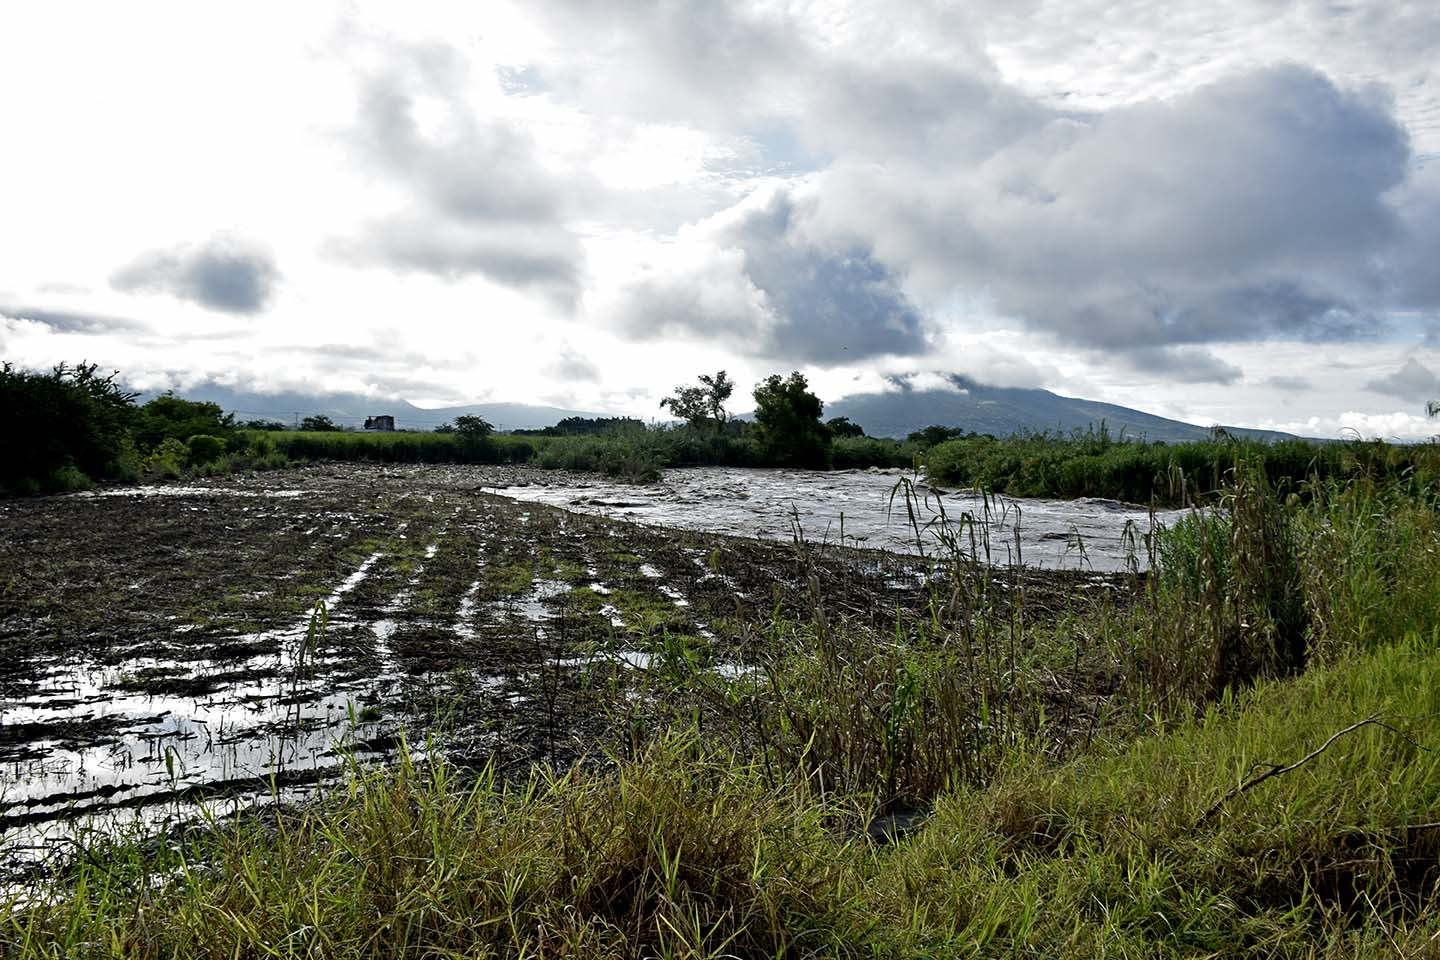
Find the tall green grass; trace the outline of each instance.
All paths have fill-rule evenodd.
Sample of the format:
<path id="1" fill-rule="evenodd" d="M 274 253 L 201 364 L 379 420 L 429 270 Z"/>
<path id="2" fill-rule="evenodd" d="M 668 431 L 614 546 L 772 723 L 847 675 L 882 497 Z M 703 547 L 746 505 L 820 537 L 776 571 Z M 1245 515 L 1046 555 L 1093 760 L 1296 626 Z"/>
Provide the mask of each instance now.
<path id="1" fill-rule="evenodd" d="M 594 472 L 636 480 L 652 480 L 664 468 L 704 466 L 755 467 L 769 466 L 753 436 L 744 431 L 720 434 L 671 426 L 639 429 L 619 429 L 597 434 L 572 436 L 496 435 L 469 442 L 457 434 L 323 432 L 280 431 L 265 433 L 279 453 L 293 460 L 328 460 L 358 462 L 435 463 L 534 463 L 545 468 Z M 918 446 L 893 440 L 857 437 L 837 439 L 833 446 L 833 465 L 837 468 L 906 467 L 915 465 Z"/>
<path id="2" fill-rule="evenodd" d="M 1240 460 L 1230 474 L 1230 483 L 1212 505 L 1198 508 L 1153 539 L 1158 570 L 1150 580 L 1146 638 L 1136 670 L 1164 689 L 1213 698 L 1232 685 L 1296 673 L 1314 658 L 1331 659 L 1353 650 L 1367 650 L 1413 631 L 1429 631 L 1440 610 L 1440 520 L 1430 490 L 1408 481 L 1377 482 L 1367 478 L 1348 482 L 1312 480 L 1287 497 L 1278 498 L 1258 460 Z"/>
<path id="3" fill-rule="evenodd" d="M 372 433 L 309 431 L 272 431 L 261 434 L 272 442 L 276 451 L 292 460 L 328 460 L 352 462 L 424 463 L 507 463 L 528 462 L 534 455 L 537 446 L 544 438 L 515 437 L 500 435 L 470 439 L 455 433 Z"/>
<path id="4" fill-rule="evenodd" d="M 1113 437 L 1103 428 L 1065 436 L 1046 434 L 1017 435 L 1001 439 L 977 435 L 945 442 L 929 449 L 925 460 L 927 473 L 935 482 L 978 487 L 1014 496 L 1070 498 L 1088 496 L 1168 506 L 1185 505 L 1185 495 L 1205 497 L 1220 490 L 1237 459 L 1259 463 L 1270 485 L 1282 493 L 1295 491 L 1308 479 L 1341 480 L 1360 478 L 1429 483 L 1440 477 L 1440 448 L 1433 444 L 1397 445 L 1376 441 L 1321 443 L 1299 440 L 1268 442 L 1230 439 L 1174 444 L 1126 441 Z"/>

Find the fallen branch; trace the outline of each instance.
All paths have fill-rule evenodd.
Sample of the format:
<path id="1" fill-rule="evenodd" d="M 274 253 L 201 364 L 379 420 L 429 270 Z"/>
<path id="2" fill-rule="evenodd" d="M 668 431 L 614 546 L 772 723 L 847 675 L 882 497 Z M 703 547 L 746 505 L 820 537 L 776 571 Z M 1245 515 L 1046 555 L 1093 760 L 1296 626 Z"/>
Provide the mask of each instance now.
<path id="1" fill-rule="evenodd" d="M 1198 828 L 1210 820 L 1228 802 L 1237 796 L 1270 779 L 1290 772 L 1306 764 L 1324 752 L 1339 739 L 1365 726 L 1374 725 L 1384 728 L 1418 746 L 1415 741 L 1401 731 L 1379 719 L 1378 715 L 1373 715 L 1348 726 L 1334 733 L 1321 745 L 1302 758 L 1288 765 L 1273 764 L 1264 772 L 1231 789 L 1212 806 L 1195 822 L 1194 827 Z"/>

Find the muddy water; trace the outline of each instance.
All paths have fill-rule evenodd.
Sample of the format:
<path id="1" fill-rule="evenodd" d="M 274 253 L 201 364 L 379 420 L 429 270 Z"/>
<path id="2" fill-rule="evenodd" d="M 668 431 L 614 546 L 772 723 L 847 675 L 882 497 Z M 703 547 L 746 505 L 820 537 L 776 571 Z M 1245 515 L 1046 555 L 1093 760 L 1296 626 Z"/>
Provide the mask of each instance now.
<path id="1" fill-rule="evenodd" d="M 997 564 L 1023 563 L 1050 569 L 1123 571 L 1132 560 L 1142 569 L 1148 565 L 1144 536 L 1155 522 L 1171 520 L 1173 512 L 1150 513 L 1143 507 L 1092 498 L 1067 501 L 983 496 L 971 490 L 942 490 L 907 472 L 874 470 L 837 471 L 769 470 L 734 468 L 692 468 L 666 471 L 659 483 L 643 486 L 585 479 L 563 483 L 537 482 L 499 487 L 501 495 L 619 519 L 690 530 L 789 540 L 798 528 L 807 539 L 912 553 L 943 551 L 942 534 L 950 534 L 965 552 Z M 907 483 L 912 485 L 909 511 L 904 490 Z"/>
<path id="2" fill-rule="evenodd" d="M 205 794 L 212 814 L 306 794 L 316 782 L 345 763 L 378 758 L 388 751 L 396 725 L 376 708 L 400 681 L 393 664 L 382 658 L 377 671 L 345 676 L 343 658 L 322 647 L 326 631 L 355 626 L 344 601 L 381 557 L 378 552 L 367 557 L 323 598 L 323 608 L 301 617 L 290 626 L 238 637 L 240 646 L 275 650 L 241 659 L 219 657 L 194 660 L 132 656 L 116 664 L 86 654 L 39 658 L 21 696 L 0 698 L 0 871 L 37 860 L 79 831 L 124 829 L 142 816 L 193 819 L 201 812 L 184 797 Z M 191 624 L 179 623 L 170 628 L 181 638 L 192 630 Z"/>

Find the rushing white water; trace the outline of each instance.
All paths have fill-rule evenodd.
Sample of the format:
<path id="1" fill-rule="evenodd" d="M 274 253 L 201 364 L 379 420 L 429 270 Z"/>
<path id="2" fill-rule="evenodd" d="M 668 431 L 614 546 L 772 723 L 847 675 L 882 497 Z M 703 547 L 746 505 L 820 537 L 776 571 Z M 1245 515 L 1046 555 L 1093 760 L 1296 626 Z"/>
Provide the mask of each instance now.
<path id="1" fill-rule="evenodd" d="M 599 479 L 558 483 L 542 482 L 497 488 L 505 496 L 619 519 L 691 530 L 788 540 L 798 531 L 811 540 L 913 553 L 942 551 L 941 533 L 953 535 L 962 549 L 994 564 L 1022 563 L 1054 569 L 1124 570 L 1132 560 L 1142 569 L 1148 564 L 1144 538 L 1154 523 L 1171 520 L 1173 512 L 1152 513 L 1143 507 L 1093 497 L 1067 501 L 984 496 L 972 490 L 944 491 L 911 473 L 894 470 L 815 471 L 730 468 L 691 468 L 666 471 L 657 484 L 635 485 Z"/>

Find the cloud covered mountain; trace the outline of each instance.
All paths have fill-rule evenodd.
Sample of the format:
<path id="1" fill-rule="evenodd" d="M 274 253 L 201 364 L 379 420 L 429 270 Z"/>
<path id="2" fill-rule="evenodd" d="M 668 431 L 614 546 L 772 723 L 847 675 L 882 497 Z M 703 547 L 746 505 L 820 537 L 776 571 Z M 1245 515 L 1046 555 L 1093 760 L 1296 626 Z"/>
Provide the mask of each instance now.
<path id="1" fill-rule="evenodd" d="M 324 414 L 341 427 L 361 428 L 367 416 L 388 415 L 395 417 L 397 429 L 429 430 L 460 415 L 479 415 L 500 430 L 533 429 L 551 425 L 569 416 L 601 416 L 595 413 L 541 405 L 498 402 L 434 408 L 418 407 L 404 400 L 375 399 L 356 393 L 309 394 L 296 392 L 260 393 L 238 390 L 209 382 L 175 392 L 187 399 L 217 403 L 241 422 L 249 420 L 276 420 L 292 426 L 307 416 Z M 141 394 L 141 403 L 155 394 Z"/>
<path id="2" fill-rule="evenodd" d="M 1112 435 L 1171 442 L 1207 438 L 1212 426 L 1185 423 L 1113 404 L 1061 396 L 1048 390 L 986 386 L 964 377 L 952 377 L 953 389 L 915 389 L 900 381 L 893 392 L 854 395 L 826 405 L 825 418 L 844 416 L 861 425 L 871 436 L 900 437 L 934 423 L 1000 436 L 1021 432 L 1057 431 L 1066 433 L 1103 422 Z M 1252 429 L 1225 427 L 1232 434 L 1268 439 L 1285 438 L 1287 434 Z"/>

